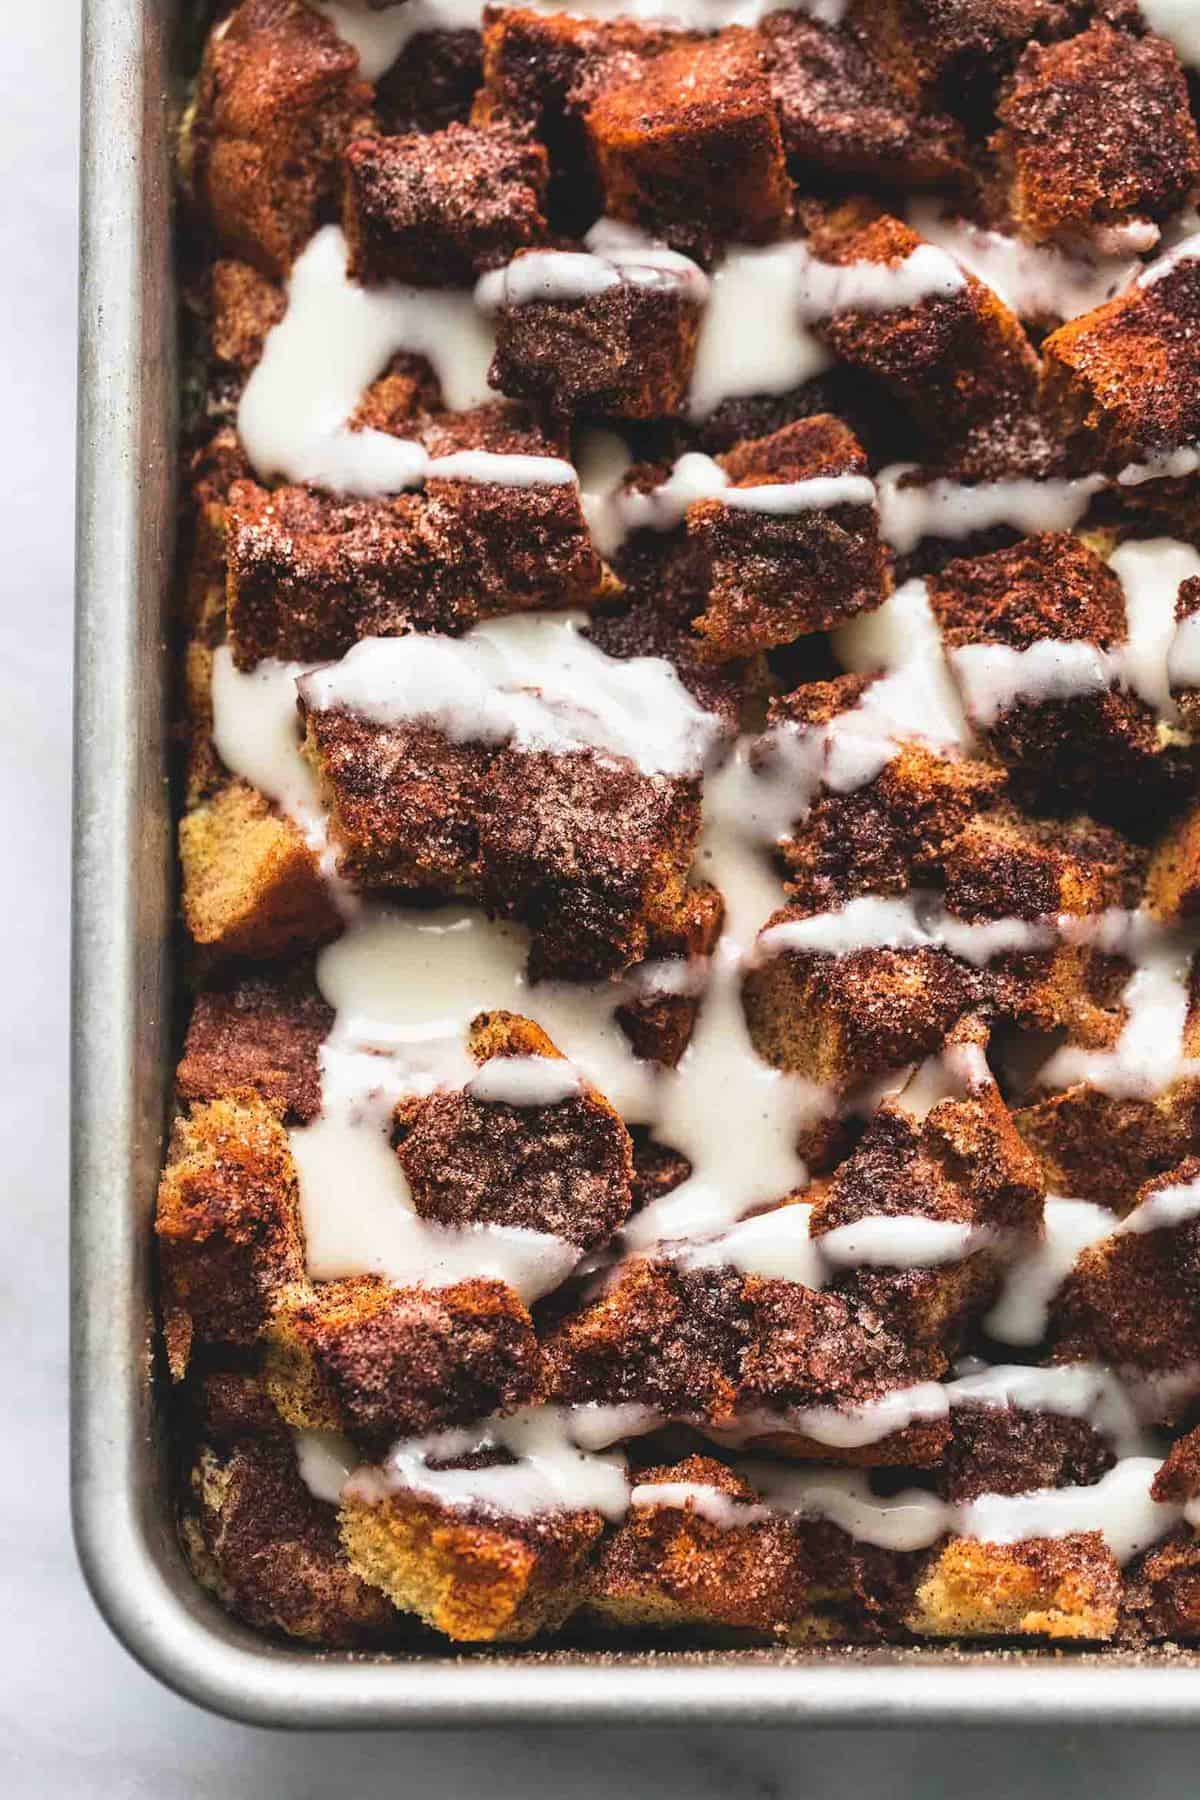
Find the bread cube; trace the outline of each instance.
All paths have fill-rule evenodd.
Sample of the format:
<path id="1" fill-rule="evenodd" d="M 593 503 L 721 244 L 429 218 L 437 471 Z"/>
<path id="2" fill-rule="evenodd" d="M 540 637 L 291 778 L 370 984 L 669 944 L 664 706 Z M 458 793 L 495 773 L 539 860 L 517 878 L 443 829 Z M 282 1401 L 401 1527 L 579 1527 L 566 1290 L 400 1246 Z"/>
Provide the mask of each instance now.
<path id="1" fill-rule="evenodd" d="M 245 1346 L 256 1342 L 280 1291 L 304 1275 L 304 1250 L 297 1181 L 285 1131 L 273 1109 L 249 1092 L 197 1105 L 174 1126 L 158 1193 L 156 1223 L 163 1291 L 164 1332 L 172 1375 L 178 1381 L 186 1371 L 193 1342 Z"/>
<path id="2" fill-rule="evenodd" d="M 1023 234 L 1036 240 L 1095 244 L 1100 251 L 1143 250 L 1158 242 L 1158 225 L 1184 205 L 1200 179 L 1200 142 L 1190 110 L 1187 85 L 1173 46 L 1160 36 L 1136 37 L 1098 20 L 1080 35 L 1045 46 L 1034 43 L 1025 50 L 998 110 L 999 128 L 993 143 L 1009 179 L 1009 208 Z"/>
<path id="3" fill-rule="evenodd" d="M 184 1101 L 207 1101 L 250 1089 L 291 1124 L 310 1124 L 322 1107 L 319 1048 L 334 1023 L 334 1011 L 317 992 L 310 970 L 302 967 L 280 974 L 255 974 L 197 994 L 190 1018 L 182 1058 L 176 1070 L 176 1091 Z"/>
<path id="4" fill-rule="evenodd" d="M 542 212 L 549 169 L 545 150 L 502 124 L 485 129 L 453 124 L 437 132 L 398 137 L 368 136 L 347 146 L 344 227 L 350 247 L 349 274 L 368 285 L 391 281 L 437 287 L 468 285 L 476 275 L 509 261 L 519 249 L 541 242 L 548 229 Z"/>

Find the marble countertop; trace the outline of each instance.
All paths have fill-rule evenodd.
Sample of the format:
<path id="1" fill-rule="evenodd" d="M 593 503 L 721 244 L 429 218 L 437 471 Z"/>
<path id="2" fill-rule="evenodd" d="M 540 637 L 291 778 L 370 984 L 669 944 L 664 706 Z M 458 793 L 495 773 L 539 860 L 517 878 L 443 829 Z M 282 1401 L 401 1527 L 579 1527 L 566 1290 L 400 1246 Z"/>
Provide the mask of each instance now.
<path id="1" fill-rule="evenodd" d="M 274 1800 L 352 1793 L 360 1800 L 426 1790 L 453 1797 L 486 1790 L 491 1800 L 541 1793 L 586 1800 L 616 1792 L 740 1800 L 812 1793 L 995 1797 L 1025 1789 L 1062 1798 L 1134 1792 L 1143 1800 L 1186 1792 L 1199 1747 L 1194 1735 L 896 1733 L 588 1732 L 320 1736 L 251 1731 L 205 1715 L 157 1686 L 111 1639 L 87 1600 L 70 1545 L 66 1492 L 66 1278 L 68 829 L 78 0 L 41 0 L 7 9 L 0 49 L 0 155 L 6 204 L 0 215 L 0 317 L 4 317 L 4 596 L 0 615 L 0 804 L 10 823 L 9 867 L 21 872 L 4 909 L 11 947 L 0 1026 L 0 1115 L 13 1237 L 0 1269 L 0 1327 L 6 1371 L 9 1472 L 0 1502 L 5 1632 L 0 1637 L 0 1782 L 6 1800 Z"/>

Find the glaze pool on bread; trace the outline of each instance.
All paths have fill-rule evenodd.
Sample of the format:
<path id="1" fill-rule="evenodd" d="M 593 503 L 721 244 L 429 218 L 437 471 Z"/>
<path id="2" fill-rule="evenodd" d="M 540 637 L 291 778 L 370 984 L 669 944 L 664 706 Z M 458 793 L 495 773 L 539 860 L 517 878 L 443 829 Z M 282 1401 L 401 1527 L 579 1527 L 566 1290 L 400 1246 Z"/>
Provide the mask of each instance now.
<path id="1" fill-rule="evenodd" d="M 184 899 L 194 993 L 157 1216 L 163 1320 L 185 1464 L 180 1531 L 198 1578 L 251 1624 L 328 1646 L 400 1644 L 414 1618 L 461 1642 L 520 1641 L 583 1629 L 805 1644 L 989 1637 L 1111 1643 L 1200 1636 L 1200 837 L 1199 422 L 1189 412 L 1200 279 L 1200 148 L 1186 79 L 1200 43 L 1171 0 L 845 2 L 550 8 L 243 0 L 214 23 L 182 139 L 187 300 L 197 357 L 186 436 Z"/>

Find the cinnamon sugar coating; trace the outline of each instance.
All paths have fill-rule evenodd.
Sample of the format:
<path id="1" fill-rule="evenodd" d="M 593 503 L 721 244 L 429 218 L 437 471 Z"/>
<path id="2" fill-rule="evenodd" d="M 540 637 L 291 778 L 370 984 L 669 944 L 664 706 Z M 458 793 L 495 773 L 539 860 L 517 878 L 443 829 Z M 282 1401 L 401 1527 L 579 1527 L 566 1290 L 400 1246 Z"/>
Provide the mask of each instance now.
<path id="1" fill-rule="evenodd" d="M 767 48 L 758 34 L 731 27 L 714 37 L 681 41 L 630 70 L 624 79 L 612 70 L 597 84 L 584 113 L 587 140 L 597 170 L 606 214 L 647 228 L 681 250 L 708 259 L 722 240 L 757 242 L 779 234 L 791 203 L 779 120 L 772 97 Z"/>
<path id="2" fill-rule="evenodd" d="M 885 596 L 884 560 L 874 505 L 852 502 L 779 515 L 731 506 L 719 497 L 692 503 L 687 512 L 687 533 L 704 586 L 705 608 L 694 623 L 710 654 L 719 659 L 746 655 L 843 622 L 879 604 Z M 786 427 L 766 438 L 742 443 L 719 459 L 734 490 L 866 474 L 866 456 L 850 430 L 831 415 L 817 415 Z"/>
<path id="3" fill-rule="evenodd" d="M 282 276 L 335 199 L 340 175 L 339 154 L 353 135 L 371 127 L 372 88 L 358 78 L 358 56 L 339 36 L 332 25 L 300 0 L 242 0 L 220 31 L 210 33 L 185 140 L 185 171 L 194 197 L 222 249 L 255 264 L 268 275 Z"/>
<path id="4" fill-rule="evenodd" d="M 458 634 L 483 618 L 528 608 L 588 605 L 599 593 L 603 572 L 584 523 L 577 489 L 571 484 L 534 483 L 522 488 L 495 482 L 434 479 L 423 493 L 376 499 L 339 499 L 301 486 L 267 490 L 252 482 L 236 481 L 230 491 L 228 546 L 228 619 L 239 666 L 250 667 L 264 655 L 305 661 L 340 656 L 359 638 L 428 628 Z M 437 417 L 400 435 L 417 435 L 436 456 L 467 447 L 503 454 L 554 455 L 549 439 L 498 404 L 463 415 L 450 432 Z"/>
<path id="5" fill-rule="evenodd" d="M 529 1314 L 512 1290 L 500 1280 L 472 1279 L 441 1287 L 398 1287 L 377 1277 L 363 1276 L 294 1287 L 278 1295 L 266 1331 L 265 1381 L 272 1400 L 289 1424 L 350 1432 L 357 1441 L 384 1451 L 395 1439 L 431 1433 L 531 1402 L 542 1384 L 542 1360 Z"/>
<path id="6" fill-rule="evenodd" d="M 957 185 L 966 179 L 966 146 L 956 123 L 942 114 L 917 110 L 898 93 L 883 71 L 853 38 L 797 10 L 767 14 L 761 28 L 770 52 L 770 79 L 789 165 L 798 182 L 815 170 L 869 178 L 888 186 Z"/>
<path id="7" fill-rule="evenodd" d="M 939 1491 L 951 1502 L 968 1502 L 984 1494 L 1018 1495 L 1036 1490 L 1094 1484 L 1116 1463 L 1111 1449 L 1087 1420 L 1009 1405 L 1000 1406 L 956 1403 L 951 1412 L 951 1433 L 938 1474 Z"/>
<path id="8" fill-rule="evenodd" d="M 274 1111 L 255 1095 L 249 1093 L 198 1104 L 175 1122 L 158 1193 L 156 1224 L 163 1295 L 164 1326 L 172 1374 L 178 1380 L 186 1370 L 193 1340 L 236 1345 L 253 1344 L 266 1321 L 278 1290 L 303 1276 L 303 1242 L 296 1174 L 285 1133 Z"/>
<path id="9" fill-rule="evenodd" d="M 985 109 L 1001 76 L 1011 68 L 1030 40 L 1043 41 L 1067 34 L 1076 22 L 1078 9 L 1068 0 L 853 0 L 848 12 L 850 29 L 882 65 L 902 92 L 915 96 L 935 94 L 941 103 L 973 120 Z"/>
<path id="10" fill-rule="evenodd" d="M 346 193 L 344 220 L 350 251 L 349 274 L 368 285 L 392 280 L 424 286 L 468 285 L 473 277 L 510 260 L 521 249 L 540 242 L 547 232 L 543 209 L 549 166 L 544 149 L 503 125 L 480 129 L 452 123 L 444 131 L 397 137 L 374 136 L 354 141 L 345 151 Z"/>
<path id="11" fill-rule="evenodd" d="M 1200 178 L 1200 141 L 1189 108 L 1187 86 L 1174 49 L 1163 37 L 1133 37 L 1098 20 L 1079 36 L 1045 46 L 1033 44 L 1024 52 L 998 109 L 997 152 L 1010 180 L 1009 202 L 1016 222 L 1034 239 L 1108 241 L 1105 235 L 1125 225 L 1164 220 L 1188 199 Z"/>
<path id="12" fill-rule="evenodd" d="M 1055 1639 L 1106 1641 L 1116 1632 L 1122 1588 L 1120 1569 L 1098 1531 L 1003 1545 L 954 1538 L 920 1580 L 907 1624 L 917 1633 L 934 1637 L 1028 1636 Z"/>
<path id="13" fill-rule="evenodd" d="M 335 1012 L 317 992 L 309 970 L 299 968 L 281 976 L 252 975 L 196 995 L 182 1055 L 176 1071 L 177 1091 L 184 1101 L 213 1100 L 224 1094 L 250 1089 L 291 1123 L 307 1124 L 317 1116 L 321 1107 L 318 1050 L 333 1024 Z"/>
<path id="14" fill-rule="evenodd" d="M 437 1091 L 426 1098 L 399 1102 L 395 1116 L 396 1149 L 419 1215 L 445 1226 L 490 1224 L 554 1234 L 586 1250 L 603 1242 L 619 1227 L 631 1206 L 632 1152 L 627 1130 L 609 1103 L 591 1087 L 548 1106 L 521 1106 L 477 1100 L 468 1088 Z M 486 1055 L 559 1055 L 538 1028 L 509 1014 L 482 1015 L 472 1030 L 475 1041 L 490 1037 Z"/>
<path id="15" fill-rule="evenodd" d="M 389 1599 L 354 1570 L 339 1541 L 336 1509 L 315 1499 L 302 1480 L 291 1443 L 285 1436 L 244 1438 L 227 1448 L 202 1445 L 195 1456 L 181 1520 L 181 1537 L 195 1576 L 231 1611 L 251 1625 L 318 1645 L 377 1647 L 397 1634 L 399 1619 Z"/>

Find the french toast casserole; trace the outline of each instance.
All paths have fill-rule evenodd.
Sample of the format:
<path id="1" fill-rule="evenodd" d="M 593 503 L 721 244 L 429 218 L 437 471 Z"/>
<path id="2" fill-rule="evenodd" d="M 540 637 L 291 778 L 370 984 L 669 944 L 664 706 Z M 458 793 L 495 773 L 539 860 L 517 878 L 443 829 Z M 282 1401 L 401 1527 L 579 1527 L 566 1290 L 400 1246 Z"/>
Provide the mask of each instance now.
<path id="1" fill-rule="evenodd" d="M 584 0 L 572 12 L 458 0 L 248 0 L 212 9 L 179 148 L 185 331 L 180 864 L 191 1007 L 156 1218 L 163 1328 L 175 1388 L 181 1536 L 198 1579 L 252 1625 L 320 1646 L 525 1642 L 559 1633 L 799 1645 L 984 1639 L 1125 1644 L 1200 1638 L 1200 223 L 1200 7 L 1171 0 Z"/>

